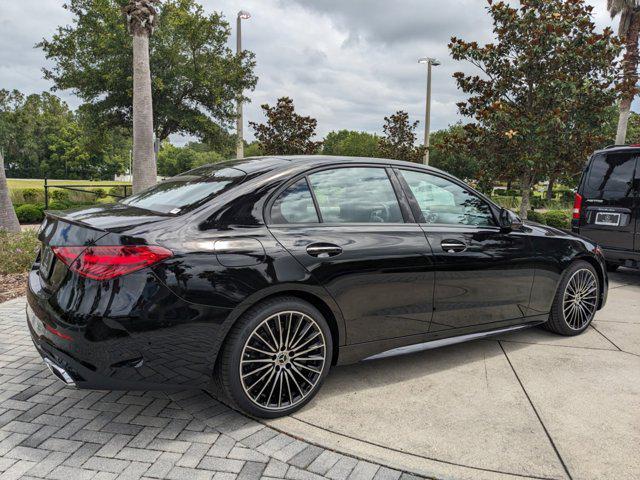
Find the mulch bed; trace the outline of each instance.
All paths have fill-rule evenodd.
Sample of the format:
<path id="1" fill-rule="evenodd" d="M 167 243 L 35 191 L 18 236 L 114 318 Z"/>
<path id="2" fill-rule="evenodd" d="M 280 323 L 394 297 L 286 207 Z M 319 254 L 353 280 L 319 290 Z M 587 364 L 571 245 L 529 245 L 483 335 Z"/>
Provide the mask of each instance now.
<path id="1" fill-rule="evenodd" d="M 0 275 L 0 302 L 2 302 L 25 295 L 27 284 L 28 273 L 20 273 L 16 274 Z"/>

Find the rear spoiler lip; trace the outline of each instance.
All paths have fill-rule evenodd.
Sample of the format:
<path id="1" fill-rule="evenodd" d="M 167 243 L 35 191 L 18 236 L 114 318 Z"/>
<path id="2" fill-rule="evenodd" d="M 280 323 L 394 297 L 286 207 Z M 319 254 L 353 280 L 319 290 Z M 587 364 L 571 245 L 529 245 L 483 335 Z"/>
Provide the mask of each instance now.
<path id="1" fill-rule="evenodd" d="M 70 218 L 61 210 L 45 210 L 45 219 L 49 218 L 62 221 L 74 225 L 79 226 L 93 230 L 97 232 L 105 233 L 109 233 L 109 231 L 105 229 L 101 229 L 94 226 L 88 223 L 84 222 L 74 219 Z"/>

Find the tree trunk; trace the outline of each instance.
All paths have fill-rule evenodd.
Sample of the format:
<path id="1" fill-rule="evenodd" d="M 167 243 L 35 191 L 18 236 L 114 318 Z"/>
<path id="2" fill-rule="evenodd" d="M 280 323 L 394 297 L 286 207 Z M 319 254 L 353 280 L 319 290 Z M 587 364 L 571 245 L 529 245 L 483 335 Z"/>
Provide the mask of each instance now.
<path id="1" fill-rule="evenodd" d="M 0 230 L 4 229 L 10 232 L 20 232 L 21 228 L 11 201 L 4 165 L 4 156 L 0 150 Z"/>
<path id="2" fill-rule="evenodd" d="M 553 200 L 554 196 L 553 192 L 556 181 L 556 179 L 554 175 L 552 175 L 549 179 L 549 183 L 546 194 L 546 199 L 550 201 L 551 200 Z"/>
<path id="3" fill-rule="evenodd" d="M 520 215 L 522 219 L 527 219 L 531 204 L 530 199 L 531 195 L 532 181 L 532 177 L 530 172 L 526 172 L 522 175 L 520 184 L 521 190 L 522 202 L 520 208 Z"/>
<path id="4" fill-rule="evenodd" d="M 640 13 L 634 13 L 630 23 L 629 29 L 625 36 L 625 52 L 622 63 L 623 75 L 623 87 L 620 102 L 620 114 L 616 137 L 616 144 L 621 145 L 626 144 L 627 128 L 631 107 L 636 90 L 636 85 L 638 81 L 638 73 L 637 73 L 639 57 L 638 42 L 640 31 Z"/>
<path id="5" fill-rule="evenodd" d="M 157 166 L 155 157 L 153 131 L 153 114 L 151 80 L 149 56 L 149 38 L 147 33 L 135 33 L 133 37 L 133 170 L 132 174 L 133 194 L 137 193 L 156 184 L 157 178 Z"/>

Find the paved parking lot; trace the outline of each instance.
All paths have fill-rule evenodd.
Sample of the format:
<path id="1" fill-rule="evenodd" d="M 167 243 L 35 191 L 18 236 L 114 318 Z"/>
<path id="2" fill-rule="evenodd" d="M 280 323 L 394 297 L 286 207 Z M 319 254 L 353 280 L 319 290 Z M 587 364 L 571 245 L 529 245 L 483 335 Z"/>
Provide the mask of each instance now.
<path id="1" fill-rule="evenodd" d="M 66 480 L 129 478 L 182 479 L 283 478 L 381 479 L 414 478 L 402 470 L 433 478 L 477 479 L 536 478 L 551 479 L 640 478 L 640 296 L 640 273 L 628 270 L 613 275 L 609 303 L 588 332 L 575 338 L 558 337 L 538 329 L 407 356 L 368 362 L 334 369 L 317 398 L 294 417 L 269 422 L 269 427 L 236 413 L 202 392 L 163 393 L 78 391 L 61 385 L 44 367 L 28 336 L 24 316 L 24 298 L 0 304 L 0 479 L 47 478 Z"/>
<path id="2" fill-rule="evenodd" d="M 24 312 L 25 302 L 23 298 L 0 304 L 0 480 L 23 478 L 49 478 L 63 480 L 162 478 L 180 480 L 284 478 L 291 479 L 381 479 L 416 478 L 401 472 L 315 446 L 240 415 L 199 391 L 168 394 L 157 392 L 103 392 L 76 390 L 63 385 L 45 368 L 28 335 Z"/>

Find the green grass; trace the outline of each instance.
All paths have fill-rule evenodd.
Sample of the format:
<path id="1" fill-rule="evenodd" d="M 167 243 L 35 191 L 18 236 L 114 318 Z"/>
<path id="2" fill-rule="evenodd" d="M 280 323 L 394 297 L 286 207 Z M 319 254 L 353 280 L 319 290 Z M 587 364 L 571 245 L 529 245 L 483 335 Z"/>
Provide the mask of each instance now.
<path id="1" fill-rule="evenodd" d="M 94 184 L 97 185 L 103 185 L 110 186 L 127 184 L 126 182 L 122 182 L 103 180 L 98 181 L 82 180 L 49 180 L 48 185 L 79 185 L 83 184 L 90 185 Z M 44 188 L 44 179 L 8 179 L 8 185 L 10 190 L 14 189 L 37 188 Z"/>
<path id="2" fill-rule="evenodd" d="M 0 229 L 0 257 L 2 260 L 0 263 L 0 275 L 20 273 L 27 272 L 35 260 L 39 243 L 36 237 L 36 231 L 32 229 L 24 231 L 20 233 L 9 233 L 4 230 Z"/>

